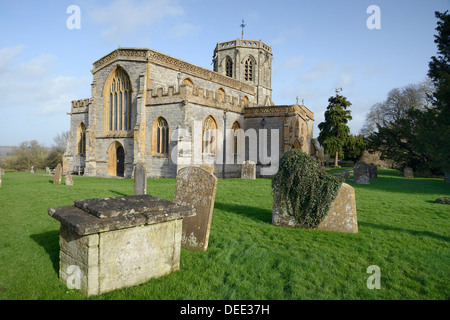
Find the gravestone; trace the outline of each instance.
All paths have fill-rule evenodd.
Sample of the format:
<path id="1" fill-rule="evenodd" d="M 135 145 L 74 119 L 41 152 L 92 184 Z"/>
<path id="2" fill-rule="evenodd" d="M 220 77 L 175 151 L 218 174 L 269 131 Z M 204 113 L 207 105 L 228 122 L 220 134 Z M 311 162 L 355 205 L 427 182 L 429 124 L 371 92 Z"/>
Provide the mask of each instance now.
<path id="1" fill-rule="evenodd" d="M 34 173 L 34 166 L 31 166 L 31 168 L 30 173 Z"/>
<path id="2" fill-rule="evenodd" d="M 371 163 L 369 166 L 369 177 L 372 178 L 377 178 L 377 166 L 375 164 Z"/>
<path id="3" fill-rule="evenodd" d="M 62 170 L 61 164 L 58 164 L 56 168 L 55 167 L 55 172 L 54 177 L 53 184 L 61 184 Z"/>
<path id="4" fill-rule="evenodd" d="M 135 165 L 134 170 L 134 194 L 137 195 L 145 195 L 147 192 L 146 187 L 147 189 L 147 177 L 146 170 L 144 166 L 139 163 Z"/>
<path id="5" fill-rule="evenodd" d="M 66 174 L 68 175 L 65 175 L 65 185 L 74 185 L 72 176 L 70 174 Z"/>
<path id="6" fill-rule="evenodd" d="M 212 174 L 204 169 L 197 167 L 185 167 L 178 171 L 174 198 L 174 202 L 180 205 L 187 206 L 195 209 L 196 215 L 183 219 L 182 234 L 181 242 L 183 247 L 191 250 L 206 251 L 208 246 L 209 237 L 217 184 L 217 178 Z"/>
<path id="7" fill-rule="evenodd" d="M 2 169 L 0 169 L 0 188 L 2 184 L 2 179 L 1 181 L 2 175 Z"/>
<path id="8" fill-rule="evenodd" d="M 49 173 L 50 173 L 50 168 L 48 167 L 46 167 L 46 172 Z"/>
<path id="9" fill-rule="evenodd" d="M 408 167 L 404 168 L 404 177 L 407 178 L 414 178 L 413 171 L 413 169 Z"/>
<path id="10" fill-rule="evenodd" d="M 352 175 L 353 171 L 352 169 L 348 169 L 346 170 L 345 170 L 339 175 L 340 177 L 349 178 L 350 176 L 351 173 Z"/>
<path id="11" fill-rule="evenodd" d="M 354 181 L 357 184 L 370 184 L 370 178 L 369 167 L 366 163 L 362 161 L 358 161 L 355 165 L 353 169 Z"/>
<path id="12" fill-rule="evenodd" d="M 450 183 L 450 172 L 445 172 L 444 175 L 444 182 Z"/>
<path id="13" fill-rule="evenodd" d="M 242 164 L 241 174 L 241 178 L 244 179 L 256 179 L 256 166 L 255 162 L 248 160 Z"/>
<path id="14" fill-rule="evenodd" d="M 356 208 L 356 201 L 354 189 L 355 188 L 343 182 L 338 190 L 337 194 L 330 207 L 327 214 L 320 224 L 315 229 L 350 233 L 358 233 L 357 215 Z M 276 193 L 279 191 L 274 191 L 274 198 L 272 214 L 272 223 L 275 225 L 289 227 L 300 227 L 294 217 L 288 214 L 285 203 L 278 203 L 274 200 L 277 198 Z"/>

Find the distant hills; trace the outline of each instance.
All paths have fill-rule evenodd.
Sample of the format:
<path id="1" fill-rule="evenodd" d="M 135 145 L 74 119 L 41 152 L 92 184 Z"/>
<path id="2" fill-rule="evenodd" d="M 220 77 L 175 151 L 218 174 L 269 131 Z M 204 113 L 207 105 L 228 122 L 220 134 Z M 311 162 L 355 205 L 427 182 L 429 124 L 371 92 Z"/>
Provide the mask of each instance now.
<path id="1" fill-rule="evenodd" d="M 12 146 L 0 146 L 0 156 L 8 156 L 9 153 L 11 153 L 14 147 Z"/>

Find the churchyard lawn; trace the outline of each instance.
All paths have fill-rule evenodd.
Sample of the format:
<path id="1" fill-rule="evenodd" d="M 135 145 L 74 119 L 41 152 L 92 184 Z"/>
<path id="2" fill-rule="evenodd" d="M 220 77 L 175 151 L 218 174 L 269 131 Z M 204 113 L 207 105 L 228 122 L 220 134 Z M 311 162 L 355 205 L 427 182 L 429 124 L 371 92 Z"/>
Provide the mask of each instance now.
<path id="1" fill-rule="evenodd" d="M 229 179 L 218 181 L 208 249 L 205 253 L 181 249 L 181 270 L 135 287 L 121 289 L 88 299 L 282 299 L 450 299 L 450 205 L 435 203 L 436 198 L 450 195 L 450 185 L 441 179 L 425 178 L 406 179 L 397 170 L 378 170 L 378 177 L 365 186 L 346 181 L 355 188 L 359 232 L 355 234 L 316 230 L 291 229 L 272 225 L 272 202 L 271 179 L 261 178 L 254 180 Z M 133 179 L 108 179 L 73 176 L 73 186 L 54 185 L 52 177 L 44 176 L 45 172 L 3 174 L 0 193 L 0 299 L 85 299 L 76 289 L 69 290 L 59 279 L 59 223 L 47 214 L 48 207 L 73 205 L 73 200 L 133 195 Z M 173 201 L 176 179 L 148 179 L 147 194 Z M 381 289 L 369 289 L 367 283 L 372 274 L 366 272 L 370 266 L 378 266 Z M 335 174 L 347 168 L 332 169 Z"/>

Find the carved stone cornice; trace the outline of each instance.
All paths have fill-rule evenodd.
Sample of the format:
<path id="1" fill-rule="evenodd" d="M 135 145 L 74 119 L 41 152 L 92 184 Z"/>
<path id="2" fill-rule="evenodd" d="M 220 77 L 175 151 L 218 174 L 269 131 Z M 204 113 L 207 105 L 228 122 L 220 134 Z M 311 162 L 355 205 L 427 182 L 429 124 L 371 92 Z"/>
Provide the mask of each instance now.
<path id="1" fill-rule="evenodd" d="M 305 120 L 309 119 L 314 120 L 314 114 L 304 106 L 296 105 L 283 105 L 279 106 L 275 106 L 255 107 L 246 107 L 244 110 L 244 117 L 260 117 L 281 116 L 299 115 Z"/>

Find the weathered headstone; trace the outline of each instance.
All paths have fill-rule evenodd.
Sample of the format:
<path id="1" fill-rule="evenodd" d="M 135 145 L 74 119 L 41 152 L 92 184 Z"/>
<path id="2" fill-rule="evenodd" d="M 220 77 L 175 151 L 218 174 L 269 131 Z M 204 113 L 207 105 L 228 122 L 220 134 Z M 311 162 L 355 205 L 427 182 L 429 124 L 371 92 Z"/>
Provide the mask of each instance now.
<path id="1" fill-rule="evenodd" d="M 356 204 L 354 188 L 343 182 L 341 186 L 338 190 L 337 194 L 330 207 L 327 214 L 320 224 L 315 228 L 321 230 L 336 231 L 350 233 L 357 233 L 358 231 L 356 208 Z M 294 217 L 288 214 L 285 203 L 278 203 L 274 200 L 272 214 L 272 223 L 275 225 L 290 227 L 300 227 Z M 278 198 L 274 192 L 274 199 Z"/>
<path id="2" fill-rule="evenodd" d="M 408 167 L 405 167 L 404 170 L 404 177 L 407 178 L 414 178 L 413 171 L 413 169 Z"/>
<path id="3" fill-rule="evenodd" d="M 352 175 L 353 171 L 352 169 L 348 169 L 346 170 L 345 170 L 339 175 L 340 177 L 349 178 L 350 176 L 351 173 Z"/>
<path id="4" fill-rule="evenodd" d="M 147 189 L 147 177 L 146 170 L 144 166 L 139 163 L 135 165 L 134 170 L 134 194 L 137 195 L 145 195 L 147 192 L 146 187 Z"/>
<path id="5" fill-rule="evenodd" d="M 357 184 L 370 184 L 370 178 L 369 167 L 366 163 L 362 161 L 358 161 L 354 166 L 353 171 L 354 178 L 354 182 Z"/>
<path id="6" fill-rule="evenodd" d="M 65 175 L 65 185 L 74 185 L 72 176 L 70 174 L 66 174 L 68 175 Z"/>
<path id="7" fill-rule="evenodd" d="M 46 167 L 46 172 L 49 173 L 50 173 L 50 168 L 48 167 Z"/>
<path id="8" fill-rule="evenodd" d="M 31 168 L 30 173 L 34 173 L 34 166 L 31 166 Z"/>
<path id="9" fill-rule="evenodd" d="M 204 169 L 197 167 L 185 167 L 178 171 L 174 198 L 174 202 L 181 205 L 191 207 L 195 209 L 196 215 L 183 219 L 182 234 L 182 246 L 188 249 L 202 251 L 206 251 L 208 246 L 209 237 L 217 184 L 217 178 L 212 174 Z"/>
<path id="10" fill-rule="evenodd" d="M 56 168 L 55 167 L 55 172 L 54 177 L 53 184 L 61 184 L 62 170 L 61 164 L 58 164 Z"/>
<path id="11" fill-rule="evenodd" d="M 244 179 L 256 179 L 256 166 L 255 162 L 248 160 L 242 164 L 241 174 L 241 178 Z"/>
<path id="12" fill-rule="evenodd" d="M 377 178 L 377 166 L 375 164 L 371 163 L 369 166 L 369 177 L 372 178 Z"/>

